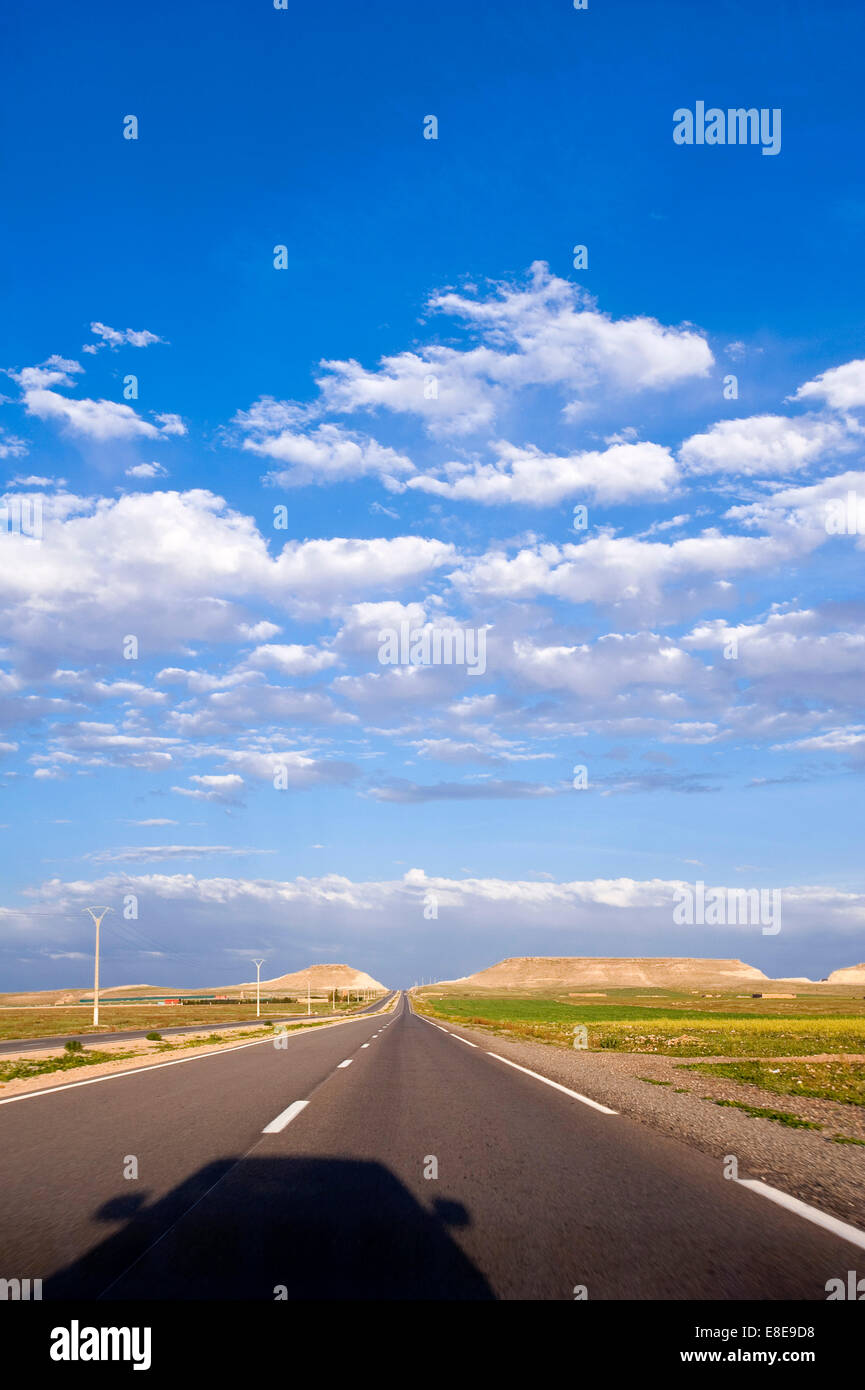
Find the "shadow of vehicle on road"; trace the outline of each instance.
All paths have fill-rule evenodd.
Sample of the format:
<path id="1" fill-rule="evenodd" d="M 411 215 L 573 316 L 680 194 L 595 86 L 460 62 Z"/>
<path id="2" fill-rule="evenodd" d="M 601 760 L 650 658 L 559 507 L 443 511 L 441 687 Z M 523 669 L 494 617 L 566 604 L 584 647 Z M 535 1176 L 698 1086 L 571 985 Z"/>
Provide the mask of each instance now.
<path id="1" fill-rule="evenodd" d="M 154 1203 L 128 1193 L 107 1203 L 95 1214 L 97 1220 L 125 1223 L 115 1234 L 45 1282 L 47 1299 L 95 1298 L 176 1300 L 237 1299 L 274 1300 L 492 1300 L 495 1294 L 446 1229 L 470 1225 L 469 1214 L 460 1203 L 438 1198 L 426 1209 L 390 1171 L 379 1163 L 323 1157 L 285 1158 L 224 1159 L 210 1164 Z"/>

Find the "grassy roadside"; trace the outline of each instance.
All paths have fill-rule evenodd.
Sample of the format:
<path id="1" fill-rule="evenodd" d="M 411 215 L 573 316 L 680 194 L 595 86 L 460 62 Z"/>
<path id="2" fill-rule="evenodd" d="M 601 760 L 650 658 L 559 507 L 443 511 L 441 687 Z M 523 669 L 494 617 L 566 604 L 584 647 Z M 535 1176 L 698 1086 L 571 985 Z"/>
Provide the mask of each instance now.
<path id="1" fill-rule="evenodd" d="M 27 1079 L 38 1076 L 127 1059 L 135 1055 L 131 1052 L 108 1052 L 94 1051 L 82 1054 L 61 1054 L 47 1058 L 35 1060 L 0 1061 L 0 1084 L 14 1080 Z"/>
<path id="2" fill-rule="evenodd" d="M 89 1035 L 110 1037 L 113 1032 L 136 1029 L 163 1029 L 203 1024 L 220 1026 L 232 1022 L 255 1021 L 255 1001 L 212 1005 L 132 1005 L 128 1006 L 100 1004 L 100 1024 L 97 1029 L 92 1022 L 92 1005 L 83 1007 L 7 1008 L 0 1010 L 0 1040 L 29 1040 L 63 1034 Z M 296 1004 L 262 1004 L 261 1018 L 275 1019 L 294 1014 L 306 1014 L 305 1000 Z M 312 1004 L 312 1018 L 330 1016 L 333 1012 L 329 1004 Z M 338 1002 L 337 1016 L 350 1016 L 365 1005 L 353 1004 L 351 1009 Z"/>
<path id="3" fill-rule="evenodd" d="M 320 1020 L 275 1027 L 269 1025 L 247 1030 L 237 1030 L 228 1035 L 215 1034 L 194 1038 L 185 1038 L 176 1042 L 157 1040 L 130 1049 L 106 1051 L 96 1049 L 79 1052 L 64 1052 L 45 1058 L 0 1059 L 0 1089 L 4 1083 L 126 1060 L 139 1060 L 145 1063 L 164 1053 L 186 1052 L 194 1049 L 275 1037 L 280 1033 L 320 1027 L 334 1020 Z"/>
<path id="4" fill-rule="evenodd" d="M 852 1105 L 865 1106 L 865 1065 L 840 1059 L 831 1061 L 779 1061 L 772 1065 L 765 1061 L 754 1059 L 731 1063 L 699 1063 L 683 1069 L 690 1071 L 716 1076 L 756 1086 L 775 1094 L 830 1100 Z"/>

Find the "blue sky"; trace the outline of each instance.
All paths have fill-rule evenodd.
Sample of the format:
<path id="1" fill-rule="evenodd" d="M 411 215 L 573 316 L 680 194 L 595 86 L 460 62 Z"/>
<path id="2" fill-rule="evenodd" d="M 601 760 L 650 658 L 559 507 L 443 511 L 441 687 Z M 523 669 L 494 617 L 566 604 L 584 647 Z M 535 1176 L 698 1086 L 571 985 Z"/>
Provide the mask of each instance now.
<path id="1" fill-rule="evenodd" d="M 0 962 L 7 989 L 87 980 L 88 901 L 116 905 L 104 952 L 106 982 L 216 983 L 249 977 L 248 956 L 265 953 L 272 975 L 320 959 L 347 959 L 390 983 L 462 974 L 507 954 L 736 954 L 771 973 L 818 976 L 862 958 L 862 661 L 861 536 L 827 533 L 827 505 L 851 492 L 864 498 L 861 246 L 865 219 L 858 92 L 863 16 L 855 4 L 536 4 L 271 8 L 262 3 L 7 8 L 0 112 L 5 205 L 0 456 L 8 496 L 43 497 L 43 536 L 0 535 L 2 875 Z M 783 891 L 783 931 L 672 925 L 674 884 L 696 881 Z M 696 104 L 782 110 L 782 150 L 674 145 L 673 111 Z M 400 624 L 486 632 L 487 670 L 389 668 L 378 661 L 380 631 Z M 138 140 L 122 138 L 126 115 L 138 116 Z M 573 766 L 586 766 L 589 787 L 572 787 Z"/>

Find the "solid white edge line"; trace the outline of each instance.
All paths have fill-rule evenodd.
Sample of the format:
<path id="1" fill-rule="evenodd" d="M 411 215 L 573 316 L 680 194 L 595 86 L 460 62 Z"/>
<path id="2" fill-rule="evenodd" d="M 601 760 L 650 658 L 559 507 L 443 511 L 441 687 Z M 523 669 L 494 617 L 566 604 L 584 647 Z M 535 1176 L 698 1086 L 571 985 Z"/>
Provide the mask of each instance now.
<path id="1" fill-rule="evenodd" d="M 735 1179 L 739 1184 L 851 1243 L 865 1250 L 865 1232 L 858 1229 L 784 1192 L 756 1179 Z"/>
<path id="2" fill-rule="evenodd" d="M 739 1184 L 860 1248 L 865 1249 L 865 1232 L 757 1179 L 735 1179 Z M 613 1115 L 619 1113 L 562 1085 L 496 1054 L 489 1052 L 488 1055 L 543 1082 L 604 1113 Z M 453 1032 L 449 1034 L 472 1046 L 476 1046 Z"/>
<path id="3" fill-rule="evenodd" d="M 345 1060 L 338 1064 L 338 1069 L 345 1068 L 352 1063 L 353 1059 L 351 1058 Z"/>
<path id="4" fill-rule="evenodd" d="M 263 1128 L 262 1133 L 276 1133 L 281 1131 L 310 1103 L 306 1100 L 299 1100 L 294 1102 Z"/>
<path id="5" fill-rule="evenodd" d="M 492 1052 L 486 1054 L 501 1061 L 507 1065 L 523 1072 L 604 1114 L 615 1115 L 619 1113 L 563 1085 L 515 1063 Z"/>
<path id="6" fill-rule="evenodd" d="M 80 1087 L 117 1079 L 195 1061 L 204 1060 L 249 1047 L 272 1044 L 275 1035 L 271 1033 L 269 1037 L 252 1042 L 224 1047 L 189 1057 L 177 1059 L 163 1063 L 156 1063 L 106 1075 L 24 1093 L 0 1099 L 0 1106 L 42 1096 L 59 1093 Z M 318 1026 L 322 1029 L 362 1020 L 363 1019 L 343 1019 Z M 302 1027 L 288 1036 L 302 1036 L 307 1030 Z"/>

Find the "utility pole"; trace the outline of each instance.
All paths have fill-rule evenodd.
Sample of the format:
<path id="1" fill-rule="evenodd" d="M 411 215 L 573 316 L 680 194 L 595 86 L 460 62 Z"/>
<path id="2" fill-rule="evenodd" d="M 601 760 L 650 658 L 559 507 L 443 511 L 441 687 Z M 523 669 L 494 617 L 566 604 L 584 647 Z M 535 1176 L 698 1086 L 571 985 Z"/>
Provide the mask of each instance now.
<path id="1" fill-rule="evenodd" d="M 256 1016 L 260 1018 L 260 970 L 264 960 L 253 960 L 252 963 L 256 965 L 257 969 L 256 1005 Z"/>
<path id="2" fill-rule="evenodd" d="M 94 978 L 94 1002 L 93 1023 L 97 1027 L 99 1023 L 99 951 L 101 923 L 105 915 L 113 909 L 109 907 L 84 908 L 91 917 L 95 926 L 95 955 Z"/>

